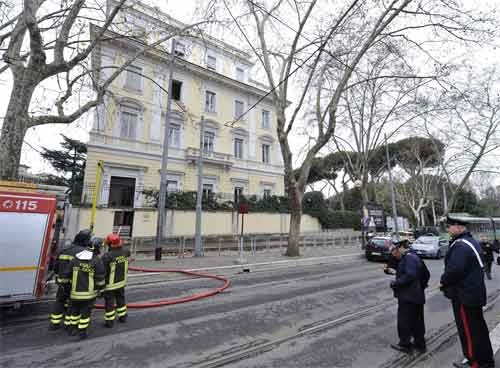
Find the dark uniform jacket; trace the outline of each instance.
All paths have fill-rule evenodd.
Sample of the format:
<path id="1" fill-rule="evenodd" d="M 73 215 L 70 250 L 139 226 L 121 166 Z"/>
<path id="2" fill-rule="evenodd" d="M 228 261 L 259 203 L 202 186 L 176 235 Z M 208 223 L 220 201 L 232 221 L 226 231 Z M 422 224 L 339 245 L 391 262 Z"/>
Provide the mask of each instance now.
<path id="1" fill-rule="evenodd" d="M 423 268 L 421 259 L 415 253 L 407 252 L 400 260 L 397 266 L 396 278 L 391 285 L 394 289 L 395 297 L 397 297 L 399 302 L 402 302 L 418 304 L 425 304 L 425 299 L 424 286 L 421 281 L 422 268 Z"/>
<path id="2" fill-rule="evenodd" d="M 484 281 L 484 271 L 473 249 L 462 240 L 466 240 L 473 245 L 478 255 L 481 255 L 482 250 L 477 241 L 473 238 L 469 232 L 465 232 L 450 241 L 450 247 L 445 258 L 445 269 L 444 273 L 441 277 L 441 285 L 445 296 L 451 299 L 467 306 L 484 306 L 486 303 L 486 289 Z"/>
<path id="3" fill-rule="evenodd" d="M 84 250 L 85 248 L 81 246 L 76 244 L 72 244 L 71 246 L 64 249 L 60 251 L 56 258 L 56 261 L 54 267 L 54 272 L 57 276 L 56 281 L 59 284 L 69 284 L 70 280 L 69 278 L 63 277 L 63 274 L 67 272 L 70 263 L 73 259 L 76 254 Z"/>
<path id="4" fill-rule="evenodd" d="M 128 257 L 130 256 L 130 252 L 122 248 L 111 248 L 111 250 L 103 255 L 102 260 L 105 269 L 106 277 L 105 275 L 106 290 L 113 290 L 121 288 L 126 286 L 128 271 Z"/>
<path id="5" fill-rule="evenodd" d="M 76 256 L 71 261 L 67 270 L 64 275 L 71 280 L 71 291 L 70 298 L 73 300 L 90 300 L 97 297 L 97 291 L 103 289 L 105 285 L 104 279 L 105 273 L 102 261 L 91 251 L 86 249 L 74 255 Z"/>

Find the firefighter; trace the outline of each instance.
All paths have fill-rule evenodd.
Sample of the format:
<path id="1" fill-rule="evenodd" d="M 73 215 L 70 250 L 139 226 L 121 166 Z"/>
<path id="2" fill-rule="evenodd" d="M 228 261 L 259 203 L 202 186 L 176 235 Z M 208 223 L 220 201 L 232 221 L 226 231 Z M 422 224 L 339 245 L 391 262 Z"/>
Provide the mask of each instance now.
<path id="1" fill-rule="evenodd" d="M 103 255 L 102 259 L 104 266 L 106 275 L 105 279 L 106 281 L 105 290 L 103 294 L 105 302 L 105 327 L 112 328 L 116 317 L 122 323 L 126 322 L 127 316 L 127 308 L 125 300 L 125 288 L 127 280 L 128 266 L 128 257 L 130 257 L 130 252 L 122 248 L 123 243 L 118 234 L 111 234 L 106 237 L 105 243 L 110 247 L 108 252 Z M 115 299 L 116 301 L 116 310 L 115 307 Z"/>
<path id="2" fill-rule="evenodd" d="M 484 319 L 483 308 L 486 304 L 487 296 L 484 275 L 483 262 L 481 256 L 481 247 L 467 230 L 468 223 L 463 220 L 447 216 L 446 221 L 448 231 L 451 237 L 450 246 L 445 258 L 445 269 L 441 279 L 440 288 L 446 297 L 451 300 L 456 325 L 460 339 L 462 350 L 466 360 L 453 363 L 453 367 L 462 368 L 468 367 L 479 368 L 489 368 L 495 366 L 494 358 L 488 328 Z"/>
<path id="3" fill-rule="evenodd" d="M 51 320 L 49 328 L 51 330 L 56 330 L 61 327 L 63 319 L 65 328 L 70 328 L 70 321 L 69 300 L 71 288 L 71 280 L 63 275 L 69 264 L 76 254 L 85 249 L 88 245 L 91 238 L 91 231 L 87 229 L 81 231 L 75 236 L 74 240 L 70 246 L 62 250 L 56 257 L 54 268 L 54 272 L 56 275 L 56 281 L 58 288 L 56 295 L 56 299 L 50 318 Z"/>
<path id="4" fill-rule="evenodd" d="M 90 249 L 90 245 L 78 253 L 74 257 L 66 270 L 65 276 L 71 280 L 70 300 L 71 306 L 71 328 L 70 335 L 78 332 L 80 340 L 87 338 L 87 330 L 90 323 L 91 311 L 98 293 L 104 288 L 105 284 L 104 278 L 105 274 L 103 265 L 101 259 Z"/>
<path id="5" fill-rule="evenodd" d="M 103 243 L 103 239 L 100 237 L 95 237 L 95 236 L 91 238 L 89 248 L 96 256 L 100 256 L 101 254 Z"/>

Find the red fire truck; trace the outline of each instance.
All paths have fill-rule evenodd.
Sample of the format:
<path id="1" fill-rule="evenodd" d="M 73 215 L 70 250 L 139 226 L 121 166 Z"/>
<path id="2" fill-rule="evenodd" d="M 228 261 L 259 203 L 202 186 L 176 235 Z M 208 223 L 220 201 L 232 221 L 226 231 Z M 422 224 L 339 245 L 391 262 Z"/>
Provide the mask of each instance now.
<path id="1" fill-rule="evenodd" d="M 13 305 L 35 300 L 43 296 L 45 291 L 52 231 L 56 212 L 57 199 L 55 195 L 42 194 L 37 192 L 15 191 L 0 191 L 0 306 Z"/>

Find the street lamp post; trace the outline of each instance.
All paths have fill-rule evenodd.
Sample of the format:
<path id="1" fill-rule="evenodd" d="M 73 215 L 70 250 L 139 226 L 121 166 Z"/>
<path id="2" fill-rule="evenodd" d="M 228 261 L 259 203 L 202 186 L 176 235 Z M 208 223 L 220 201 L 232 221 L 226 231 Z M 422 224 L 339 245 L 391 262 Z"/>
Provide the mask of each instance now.
<path id="1" fill-rule="evenodd" d="M 396 239 L 399 239 L 399 235 L 397 219 L 397 211 L 395 194 L 394 185 L 393 181 L 391 168 L 390 163 L 390 159 L 388 145 L 387 136 L 385 136 L 386 150 L 387 167 L 388 169 L 389 178 L 391 194 L 392 210 L 394 226 L 394 230 L 396 234 Z"/>

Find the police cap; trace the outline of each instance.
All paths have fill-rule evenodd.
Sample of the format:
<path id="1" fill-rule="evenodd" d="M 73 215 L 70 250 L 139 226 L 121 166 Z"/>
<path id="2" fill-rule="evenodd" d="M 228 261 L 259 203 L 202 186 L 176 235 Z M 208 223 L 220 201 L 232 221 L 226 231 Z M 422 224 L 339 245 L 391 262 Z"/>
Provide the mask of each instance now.
<path id="1" fill-rule="evenodd" d="M 451 217 L 448 215 L 447 214 L 445 221 L 447 225 L 458 225 L 467 226 L 468 224 L 468 222 L 462 218 L 457 218 Z"/>
<path id="2" fill-rule="evenodd" d="M 409 241 L 406 239 L 403 239 L 399 240 L 395 240 L 391 243 L 394 245 L 391 247 L 391 251 L 394 249 L 403 247 L 404 248 L 409 248 Z"/>

